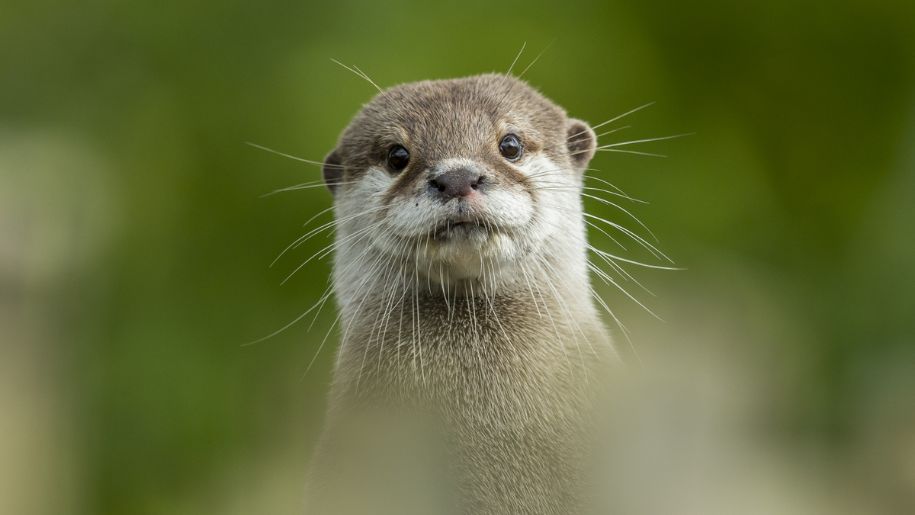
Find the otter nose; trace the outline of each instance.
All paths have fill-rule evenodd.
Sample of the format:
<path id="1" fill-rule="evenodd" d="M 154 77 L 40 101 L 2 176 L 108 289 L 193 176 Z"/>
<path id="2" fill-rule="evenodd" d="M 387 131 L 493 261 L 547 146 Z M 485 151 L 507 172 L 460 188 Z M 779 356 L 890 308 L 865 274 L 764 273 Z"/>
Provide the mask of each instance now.
<path id="1" fill-rule="evenodd" d="M 429 180 L 430 188 L 444 200 L 448 200 L 457 197 L 467 197 L 483 183 L 483 176 L 476 172 L 466 169 L 456 169 L 444 173 L 434 178 Z"/>

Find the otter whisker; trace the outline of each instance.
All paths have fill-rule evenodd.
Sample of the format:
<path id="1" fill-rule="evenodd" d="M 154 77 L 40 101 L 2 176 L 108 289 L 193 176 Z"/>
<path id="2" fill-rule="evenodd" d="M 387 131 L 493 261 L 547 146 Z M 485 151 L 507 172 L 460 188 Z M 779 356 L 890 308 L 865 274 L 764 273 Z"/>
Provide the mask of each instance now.
<path id="1" fill-rule="evenodd" d="M 589 226 L 600 232 L 606 236 L 623 249 L 623 250 L 628 251 L 628 249 L 623 245 L 615 238 L 607 232 L 601 227 L 594 223 L 587 220 L 584 222 Z"/>
<path id="2" fill-rule="evenodd" d="M 619 197 L 634 202 L 642 204 L 648 204 L 648 202 L 646 201 L 613 191 L 608 190 L 604 188 L 600 188 L 587 186 L 583 186 L 583 190 L 595 191 Z"/>
<path id="3" fill-rule="evenodd" d="M 335 206 L 331 205 L 312 216 L 301 225 L 305 228 L 310 223 L 320 216 L 324 214 L 333 210 Z"/>
<path id="4" fill-rule="evenodd" d="M 342 311 L 335 318 L 315 352 L 312 358 L 306 368 L 303 374 L 303 377 L 306 376 L 312 367 L 324 346 L 329 336 L 342 317 Z"/>
<path id="5" fill-rule="evenodd" d="M 369 231 L 375 228 L 383 223 L 383 220 L 359 230 L 339 241 L 336 241 L 317 252 L 302 263 L 287 276 L 280 284 L 284 284 L 296 274 L 302 268 L 315 258 L 322 259 L 334 251 L 337 247 L 358 236 L 361 239 L 366 237 L 370 234 Z"/>
<path id="6" fill-rule="evenodd" d="M 294 319 L 279 329 L 266 336 L 250 342 L 243 344 L 243 346 L 248 346 L 256 344 L 276 336 L 288 329 L 300 321 L 317 307 L 317 310 L 307 330 L 310 331 L 327 301 L 330 297 L 332 293 L 332 284 L 329 284 L 321 296 L 311 307 Z M 362 256 L 360 256 L 349 265 L 351 266 L 359 262 Z"/>
<path id="7" fill-rule="evenodd" d="M 565 300 L 556 288 L 549 274 L 544 274 L 544 278 L 548 286 L 553 293 L 554 299 L 559 305 L 567 321 L 581 336 L 583 341 L 587 343 L 593 354 L 597 354 L 590 340 L 575 320 L 570 311 Z M 585 381 L 589 380 L 588 368 L 585 364 L 581 346 L 575 345 L 576 349 L 579 355 L 581 362 L 581 367 L 585 375 Z M 541 256 L 538 260 L 542 267 L 551 271 L 553 275 L 557 275 L 553 266 L 547 262 L 546 258 Z"/>
<path id="8" fill-rule="evenodd" d="M 379 319 L 382 315 L 383 311 L 377 311 L 375 318 L 375 322 L 372 327 L 367 338 L 367 341 L 364 347 L 363 356 L 355 386 L 357 393 L 361 381 L 361 377 L 363 372 L 368 354 L 372 346 L 373 338 L 376 334 L 380 334 Z M 379 268 L 384 268 L 387 272 L 384 276 L 382 283 L 388 282 L 388 276 L 391 272 L 391 267 L 381 267 L 385 257 L 379 253 L 371 267 L 371 273 L 366 276 L 367 279 L 376 275 Z M 362 305 L 371 292 L 367 291 L 357 310 L 358 313 Z M 383 352 L 383 337 L 381 340 L 382 349 L 378 352 Z M 344 333 L 344 339 L 348 333 Z"/>
<path id="9" fill-rule="evenodd" d="M 672 267 L 648 264 L 614 255 L 602 250 L 589 245 L 589 249 L 597 253 L 610 259 L 646 268 L 671 271 L 680 271 L 685 270 L 684 268 Z"/>
<path id="10" fill-rule="evenodd" d="M 608 152 L 623 153 L 643 156 L 664 158 L 668 157 L 667 155 L 645 152 L 636 151 L 619 149 L 613 148 L 601 148 L 596 151 L 604 152 Z"/>
<path id="11" fill-rule="evenodd" d="M 360 68 L 356 65 L 354 63 L 353 67 L 362 77 L 368 81 L 373 85 L 381 92 L 381 88 Z"/>
<path id="12" fill-rule="evenodd" d="M 394 257 L 390 259 L 389 267 L 392 271 L 396 271 L 397 282 L 392 282 L 391 288 L 392 294 L 395 294 L 397 289 L 401 289 L 401 294 L 398 300 L 390 305 L 388 318 L 385 322 L 385 333 L 386 335 L 388 321 L 393 313 L 395 306 L 399 305 L 400 309 L 398 321 L 398 333 L 395 345 L 397 365 L 398 363 L 398 372 L 402 364 L 401 353 L 401 349 L 404 344 L 402 336 L 403 326 L 403 312 L 405 305 L 406 296 L 409 289 L 404 275 L 400 270 L 399 266 L 393 265 L 395 263 L 400 263 L 405 260 L 409 246 L 409 242 L 401 242 L 401 244 L 394 252 Z M 378 364 L 380 365 L 383 358 L 383 348 L 379 350 Z"/>
<path id="13" fill-rule="evenodd" d="M 258 149 L 284 157 L 301 162 L 324 167 L 325 166 L 338 169 L 344 169 L 345 167 L 341 165 L 336 165 L 313 160 L 306 159 L 272 149 L 252 142 L 244 142 L 248 145 Z"/>
<path id="14" fill-rule="evenodd" d="M 626 193 L 615 185 L 606 180 L 586 173 L 584 176 L 587 179 L 592 179 L 602 183 L 612 188 L 616 191 L 628 198 L 633 198 Z M 600 172 L 600 170 L 594 169 L 589 169 L 586 171 L 591 171 Z M 647 204 L 649 202 L 643 201 L 639 201 Z"/>
<path id="15" fill-rule="evenodd" d="M 319 316 L 323 308 L 330 296 L 325 296 L 321 302 L 306 331 L 307 332 L 311 331 Z M 332 290 L 333 284 L 330 280 L 327 290 L 328 291 Z"/>
<path id="16" fill-rule="evenodd" d="M 610 260 L 607 260 L 599 256 L 598 257 L 605 263 L 618 275 L 625 281 L 634 280 L 634 278 L 623 268 L 619 264 L 614 262 Z M 588 262 L 596 266 L 600 266 L 595 263 L 588 257 Z M 640 284 L 636 280 L 636 284 Z"/>
<path id="17" fill-rule="evenodd" d="M 546 314 L 556 338 L 557 345 L 563 345 L 563 338 L 545 298 L 543 292 L 538 283 L 534 280 L 533 284 L 543 306 L 543 310 Z M 567 365 L 570 370 L 573 368 L 570 360 L 566 353 L 562 353 Z M 539 259 L 535 259 L 531 265 L 542 268 L 542 266 Z M 531 271 L 529 273 L 532 277 L 535 273 Z M 544 270 L 544 276 L 546 276 L 546 271 Z"/>
<path id="18" fill-rule="evenodd" d="M 695 133 L 691 132 L 689 133 L 685 133 L 667 136 L 641 139 L 619 142 L 603 145 L 596 147 L 597 150 L 601 150 L 634 144 L 670 140 L 695 135 Z"/>
<path id="19" fill-rule="evenodd" d="M 419 289 L 415 286 L 418 284 L 418 267 L 416 267 L 414 273 L 416 274 L 414 288 L 413 287 L 415 304 L 414 313 L 415 311 L 414 348 L 414 352 L 419 356 L 420 369 L 421 377 L 423 385 L 426 385 L 425 370 L 422 352 L 422 345 L 419 343 L 421 339 L 419 316 L 420 316 Z"/>
<path id="20" fill-rule="evenodd" d="M 516 81 L 511 83 L 505 93 L 495 104 L 495 111 L 501 112 L 505 101 L 512 92 L 514 92 L 520 81 Z M 515 79 L 519 79 L 537 62 L 547 49 L 554 43 L 550 42 L 525 68 Z M 510 77 L 510 72 L 505 75 Z M 518 56 L 520 58 L 520 51 Z M 513 63 L 512 68 L 515 67 Z M 526 47 L 526 41 L 524 45 Z"/>
<path id="21" fill-rule="evenodd" d="M 590 218 L 598 220 L 611 226 L 622 232 L 634 240 L 651 253 L 658 258 L 662 258 L 672 263 L 674 263 L 672 259 L 667 256 L 653 245 L 640 236 L 620 225 L 595 215 L 584 212 L 584 216 Z"/>
<path id="22" fill-rule="evenodd" d="M 603 189 L 597 189 L 598 190 L 636 202 L 644 204 L 648 204 L 648 202 L 631 196 L 613 184 L 601 178 L 586 174 L 583 176 L 587 179 L 592 179 L 607 185 L 615 190 L 615 192 L 610 192 Z M 553 176 L 562 178 L 556 172 L 564 172 L 569 173 L 568 169 L 560 168 L 561 169 L 548 170 L 525 176 L 529 180 L 537 178 Z M 573 191 L 575 187 L 569 185 L 564 181 L 560 180 L 553 182 L 549 182 L 545 185 L 555 184 Z M 589 167 L 586 171 L 601 171 Z M 596 189 L 585 186 L 581 186 L 585 189 Z"/>
<path id="23" fill-rule="evenodd" d="M 318 188 L 323 188 L 342 185 L 347 185 L 356 183 L 356 181 L 329 181 L 325 182 L 323 181 L 319 183 L 303 183 L 277 189 L 260 195 L 260 198 L 264 198 L 282 193 Z"/>
<path id="24" fill-rule="evenodd" d="M 596 255 L 618 273 L 624 280 L 631 280 L 640 288 L 653 296 L 655 295 L 630 274 L 612 260 L 615 256 L 595 248 L 591 245 L 587 245 L 588 249 L 594 251 Z M 588 263 L 589 268 L 604 282 L 613 285 L 624 293 L 629 298 L 656 318 L 661 319 L 658 315 L 636 298 L 618 283 L 611 278 L 595 264 L 589 260 Z M 619 244 L 614 238 L 601 228 L 586 219 L 586 223 L 614 241 Z M 650 265 L 646 265 L 652 268 L 673 269 L 669 267 L 657 267 Z M 637 262 L 630 260 L 624 260 L 634 264 L 645 265 Z"/>
<path id="25" fill-rule="evenodd" d="M 532 188 L 535 191 L 562 191 L 575 193 L 579 193 L 583 190 L 594 191 L 604 193 L 638 203 L 644 204 L 648 204 L 648 202 L 638 199 L 626 196 L 616 192 L 601 188 L 582 186 L 573 186 L 563 185 L 557 182 L 555 186 L 546 185 Z"/>
<path id="26" fill-rule="evenodd" d="M 309 231 L 299 237 L 282 250 L 274 259 L 268 266 L 268 268 L 272 268 L 281 257 L 287 252 L 291 249 L 296 246 L 302 241 L 308 238 L 311 231 Z M 312 221 L 318 216 L 327 212 L 333 209 L 333 206 L 323 210 L 317 214 L 311 217 L 305 224 L 306 225 Z M 327 225 L 327 223 L 320 225 L 318 229 L 319 229 L 325 225 Z"/>
<path id="27" fill-rule="evenodd" d="M 627 126 L 623 126 L 605 131 L 595 135 L 598 139 L 605 136 L 627 129 L 632 127 L 629 125 L 625 125 Z"/>
<path id="28" fill-rule="evenodd" d="M 355 384 L 355 389 L 358 394 L 361 377 L 365 362 L 365 357 L 370 347 L 370 341 L 366 343 L 362 364 L 359 370 Z M 354 312 L 357 315 L 361 310 L 363 305 L 370 295 L 371 291 L 367 288 Z M 346 341 L 353 324 L 358 318 L 358 316 L 353 316 L 347 325 L 342 337 L 342 341 Z M 358 288 L 360 291 L 363 287 L 374 274 L 367 274 Z M 378 256 L 371 269 L 373 272 L 377 270 L 377 265 L 380 260 L 381 256 Z M 370 331 L 369 338 L 372 336 Z"/>
<path id="29" fill-rule="evenodd" d="M 659 241 L 655 234 L 640 220 L 632 213 L 621 206 L 615 203 L 598 196 L 586 193 L 582 193 L 583 196 L 589 198 L 593 199 L 610 206 L 617 208 L 623 212 L 638 223 L 642 228 L 646 230 L 653 239 L 657 242 Z"/>
<path id="30" fill-rule="evenodd" d="M 630 337 L 630 333 L 628 329 L 609 307 L 596 291 L 595 288 L 588 286 L 592 296 L 614 321 L 626 340 L 635 358 L 641 365 L 642 361 Z"/>
<path id="31" fill-rule="evenodd" d="M 521 48 L 515 57 L 508 69 L 506 73 L 506 75 L 511 75 L 513 69 L 523 53 L 526 47 L 526 41 L 522 44 Z"/>
<path id="32" fill-rule="evenodd" d="M 406 292 L 406 288 L 398 288 L 400 286 L 399 281 L 394 281 L 386 278 L 384 282 L 390 282 L 391 286 L 389 290 L 389 295 L 382 319 L 383 329 L 381 338 L 381 342 L 378 354 L 378 364 L 381 365 L 384 354 L 384 345 L 387 337 L 388 325 L 390 321 L 390 317 L 396 304 L 402 302 L 405 297 Z M 401 289 L 401 295 L 399 300 L 395 302 L 396 295 L 398 289 Z M 392 272 L 391 275 L 397 275 L 393 273 L 394 267 L 388 267 L 388 270 Z"/>
<path id="33" fill-rule="evenodd" d="M 582 186 L 582 190 L 595 191 L 603 193 L 622 198 L 635 203 L 647 205 L 649 202 L 638 198 L 632 197 L 623 193 L 619 193 L 618 191 L 612 191 L 605 188 L 602 188 L 590 186 Z"/>
<path id="34" fill-rule="evenodd" d="M 448 316 L 449 322 L 451 319 L 451 307 L 449 297 L 447 293 L 445 285 L 443 268 L 444 266 L 443 262 L 439 261 L 439 279 L 440 285 L 442 292 L 442 296 L 446 305 L 446 311 L 448 311 L 449 317 Z"/>
<path id="35" fill-rule="evenodd" d="M 555 41 L 555 39 L 548 44 L 522 71 L 517 77 L 519 79 L 524 76 L 527 71 L 537 62 L 548 49 L 552 46 Z"/>
<path id="36" fill-rule="evenodd" d="M 249 342 L 242 344 L 242 346 L 251 346 L 263 342 L 280 334 L 301 320 L 317 307 L 318 303 L 315 303 L 309 308 L 294 319 L 275 331 L 265 336 Z M 331 292 L 329 289 L 322 295 L 322 299 L 330 296 Z"/>
<path id="37" fill-rule="evenodd" d="M 619 290 L 631 300 L 637 304 L 655 318 L 663 322 L 663 319 L 645 305 L 602 270 L 589 262 L 588 264 L 590 269 L 607 284 L 613 286 Z"/>
<path id="38" fill-rule="evenodd" d="M 632 239 L 641 246 L 645 248 L 654 256 L 660 259 L 663 258 L 669 259 L 656 248 L 644 239 L 623 226 L 589 213 L 583 211 L 583 215 L 587 218 L 592 218 L 604 222 L 625 235 Z M 587 220 L 583 220 L 586 224 L 594 228 L 609 238 L 622 248 L 627 251 L 629 250 L 615 238 L 600 227 Z M 563 206 L 549 204 L 553 207 L 559 208 Z"/>
<path id="39" fill-rule="evenodd" d="M 656 103 L 653 101 L 640 106 L 639 106 L 624 113 L 616 116 L 610 119 L 595 125 L 591 126 L 591 130 L 596 130 L 596 129 L 607 125 L 625 117 L 648 107 Z M 569 136 L 568 135 L 567 140 L 570 140 L 587 132 L 586 130 L 585 130 Z"/>
<path id="40" fill-rule="evenodd" d="M 364 79 L 377 89 L 379 93 L 383 92 L 382 88 L 376 84 L 376 83 L 357 67 L 355 65 L 352 67 L 348 66 L 337 60 L 333 58 L 330 58 L 331 61 L 339 65 L 349 71 Z"/>
<path id="41" fill-rule="evenodd" d="M 468 284 L 470 291 L 469 302 L 465 302 L 469 311 L 473 336 L 471 344 L 480 363 L 481 370 L 485 369 L 485 363 L 482 356 L 480 348 L 482 344 L 479 335 L 479 323 L 477 317 L 473 281 Z"/>
<path id="42" fill-rule="evenodd" d="M 291 249 L 296 248 L 312 237 L 326 230 L 337 227 L 341 224 L 378 211 L 381 208 L 376 208 L 363 212 L 351 216 L 333 220 L 325 223 L 316 228 L 310 230 L 289 244 L 271 263 L 268 267 L 273 267 L 276 262 Z M 314 216 L 318 216 L 334 208 L 332 207 L 322 211 Z M 315 218 L 313 216 L 305 225 L 306 225 Z"/>
<path id="43" fill-rule="evenodd" d="M 398 326 L 397 349 L 397 369 L 401 371 L 403 362 L 401 354 L 401 350 L 404 345 L 404 340 L 402 335 L 403 329 L 404 310 L 406 303 L 401 301 L 400 305 L 400 309 Z M 402 289 L 404 294 L 404 299 L 408 290 L 406 287 Z"/>
<path id="44" fill-rule="evenodd" d="M 531 285 L 531 280 L 528 274 L 527 268 L 522 261 L 519 265 L 527 287 L 531 296 L 532 301 L 539 318 L 543 319 L 543 315 L 540 310 L 535 297 L 533 289 Z"/>
<path id="45" fill-rule="evenodd" d="M 625 281 L 631 281 L 637 285 L 641 289 L 653 297 L 656 296 L 653 292 L 646 287 L 624 268 L 618 263 L 596 252 L 593 253 L 605 263 Z M 591 245 L 586 245 L 590 252 L 595 250 Z M 589 262 L 596 266 L 600 266 L 595 263 L 589 259 Z"/>
<path id="46" fill-rule="evenodd" d="M 648 268 L 663 270 L 684 270 L 681 268 L 677 268 L 658 265 L 652 265 L 620 257 L 597 248 L 590 244 L 586 244 L 587 249 L 596 253 L 621 275 L 621 277 L 627 278 L 638 284 L 649 293 L 655 295 L 643 286 L 634 277 L 613 261 L 620 261 Z M 628 250 L 616 240 L 613 236 L 608 233 L 601 227 L 588 220 L 584 220 L 586 224 L 596 230 L 616 243 L 625 250 Z M 548 224 L 552 227 L 559 229 L 556 225 Z"/>

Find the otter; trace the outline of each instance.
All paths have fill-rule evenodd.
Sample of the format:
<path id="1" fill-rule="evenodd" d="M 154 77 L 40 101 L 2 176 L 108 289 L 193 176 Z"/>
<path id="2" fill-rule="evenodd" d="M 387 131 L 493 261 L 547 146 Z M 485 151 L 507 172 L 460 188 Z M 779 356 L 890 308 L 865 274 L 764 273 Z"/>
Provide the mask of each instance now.
<path id="1" fill-rule="evenodd" d="M 582 509 L 589 411 L 601 372 L 616 359 L 610 336 L 592 299 L 582 201 L 583 174 L 596 151 L 596 133 L 523 81 L 510 75 L 489 74 L 465 78 L 408 83 L 382 91 L 355 116 L 323 163 L 323 178 L 333 195 L 337 226 L 333 274 L 341 340 L 333 374 L 326 425 L 309 477 L 309 513 L 576 513 Z M 410 508 L 393 484 L 410 475 L 386 470 L 398 458 L 440 456 L 443 474 L 418 475 L 443 490 L 433 503 L 417 509 L 422 488 L 412 482 Z M 429 432 L 441 437 L 441 445 L 425 445 Z M 395 509 L 391 503 L 395 496 L 404 502 Z"/>

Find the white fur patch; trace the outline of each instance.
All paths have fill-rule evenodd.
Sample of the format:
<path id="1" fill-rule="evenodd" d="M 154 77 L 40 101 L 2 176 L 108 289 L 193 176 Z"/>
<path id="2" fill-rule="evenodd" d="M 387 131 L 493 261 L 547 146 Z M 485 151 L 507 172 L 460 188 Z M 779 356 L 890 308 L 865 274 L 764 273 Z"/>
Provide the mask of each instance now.
<path id="1" fill-rule="evenodd" d="M 452 277 L 474 276 L 481 273 L 484 261 L 492 268 L 511 268 L 530 253 L 539 251 L 547 240 L 561 247 L 583 251 L 581 203 L 580 198 L 581 176 L 571 170 L 562 168 L 545 156 L 535 155 L 528 157 L 518 170 L 532 180 L 533 194 L 522 186 L 497 183 L 471 199 L 443 201 L 430 191 L 424 179 L 417 180 L 412 187 L 383 206 L 383 200 L 397 179 L 385 170 L 377 167 L 370 168 L 352 188 L 337 195 L 337 208 L 339 253 L 365 252 L 366 244 L 394 257 L 414 262 L 419 269 L 446 267 Z M 435 170 L 447 170 L 462 167 L 484 169 L 485 165 L 468 158 L 452 158 L 438 162 Z M 463 227 L 443 235 L 439 229 L 451 220 L 476 220 L 487 229 L 471 226 Z M 342 261 L 352 261 L 357 256 L 349 256 Z"/>

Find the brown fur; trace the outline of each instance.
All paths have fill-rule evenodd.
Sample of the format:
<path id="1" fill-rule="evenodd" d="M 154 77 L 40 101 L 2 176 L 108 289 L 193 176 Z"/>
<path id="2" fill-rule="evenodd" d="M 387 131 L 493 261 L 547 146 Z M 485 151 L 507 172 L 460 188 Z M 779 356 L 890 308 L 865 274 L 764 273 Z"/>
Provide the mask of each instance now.
<path id="1" fill-rule="evenodd" d="M 411 83 L 395 87 L 381 93 L 356 116 L 344 132 L 335 152 L 346 169 L 341 180 L 348 181 L 358 177 L 369 165 L 384 163 L 387 149 L 391 144 L 403 144 L 420 152 L 411 156 L 410 167 L 402 172 L 400 184 L 405 184 L 418 175 L 431 157 L 479 155 L 492 162 L 502 162 L 493 136 L 511 127 L 522 137 L 529 152 L 543 151 L 557 160 L 563 159 L 569 151 L 564 143 L 567 136 L 566 116 L 563 110 L 521 81 L 501 75 L 482 75 L 463 79 Z"/>
<path id="2" fill-rule="evenodd" d="M 596 374 L 612 353 L 606 332 L 591 301 L 584 252 L 580 206 L 568 206 L 574 229 L 535 248 L 557 276 L 538 285 L 539 299 L 521 277 L 486 275 L 460 283 L 436 285 L 419 277 L 412 261 L 389 258 L 369 247 L 365 252 L 383 264 L 375 275 L 365 278 L 358 306 L 343 289 L 345 258 L 338 257 L 336 276 L 344 337 L 337 360 L 327 429 L 312 472 L 312 513 L 459 513 L 574 513 L 580 509 L 589 407 Z M 579 175 L 594 153 L 594 132 L 518 79 L 499 75 L 485 75 L 471 78 L 401 85 L 381 93 L 356 116 L 327 160 L 325 175 L 339 200 L 373 166 L 383 166 L 389 145 L 402 144 L 411 150 L 410 163 L 384 195 L 385 201 L 414 194 L 427 169 L 441 159 L 460 157 L 484 163 L 494 188 L 522 186 L 538 201 L 530 179 L 499 155 L 498 138 L 508 131 L 519 135 L 524 143 L 524 160 L 541 154 Z M 390 458 L 373 457 L 374 451 L 404 444 L 392 436 L 405 434 L 427 413 L 435 421 L 447 461 L 442 467 L 455 487 L 422 508 L 367 501 L 364 506 L 340 493 L 360 496 L 374 490 L 344 466 L 346 452 L 356 453 L 351 468 L 371 468 L 370 462 L 392 463 Z M 390 493 L 400 476 L 393 468 L 381 477 L 373 476 Z M 393 454 L 401 458 L 421 451 L 415 440 Z M 378 436 L 393 423 L 391 438 Z M 364 414 L 374 413 L 367 425 Z"/>

